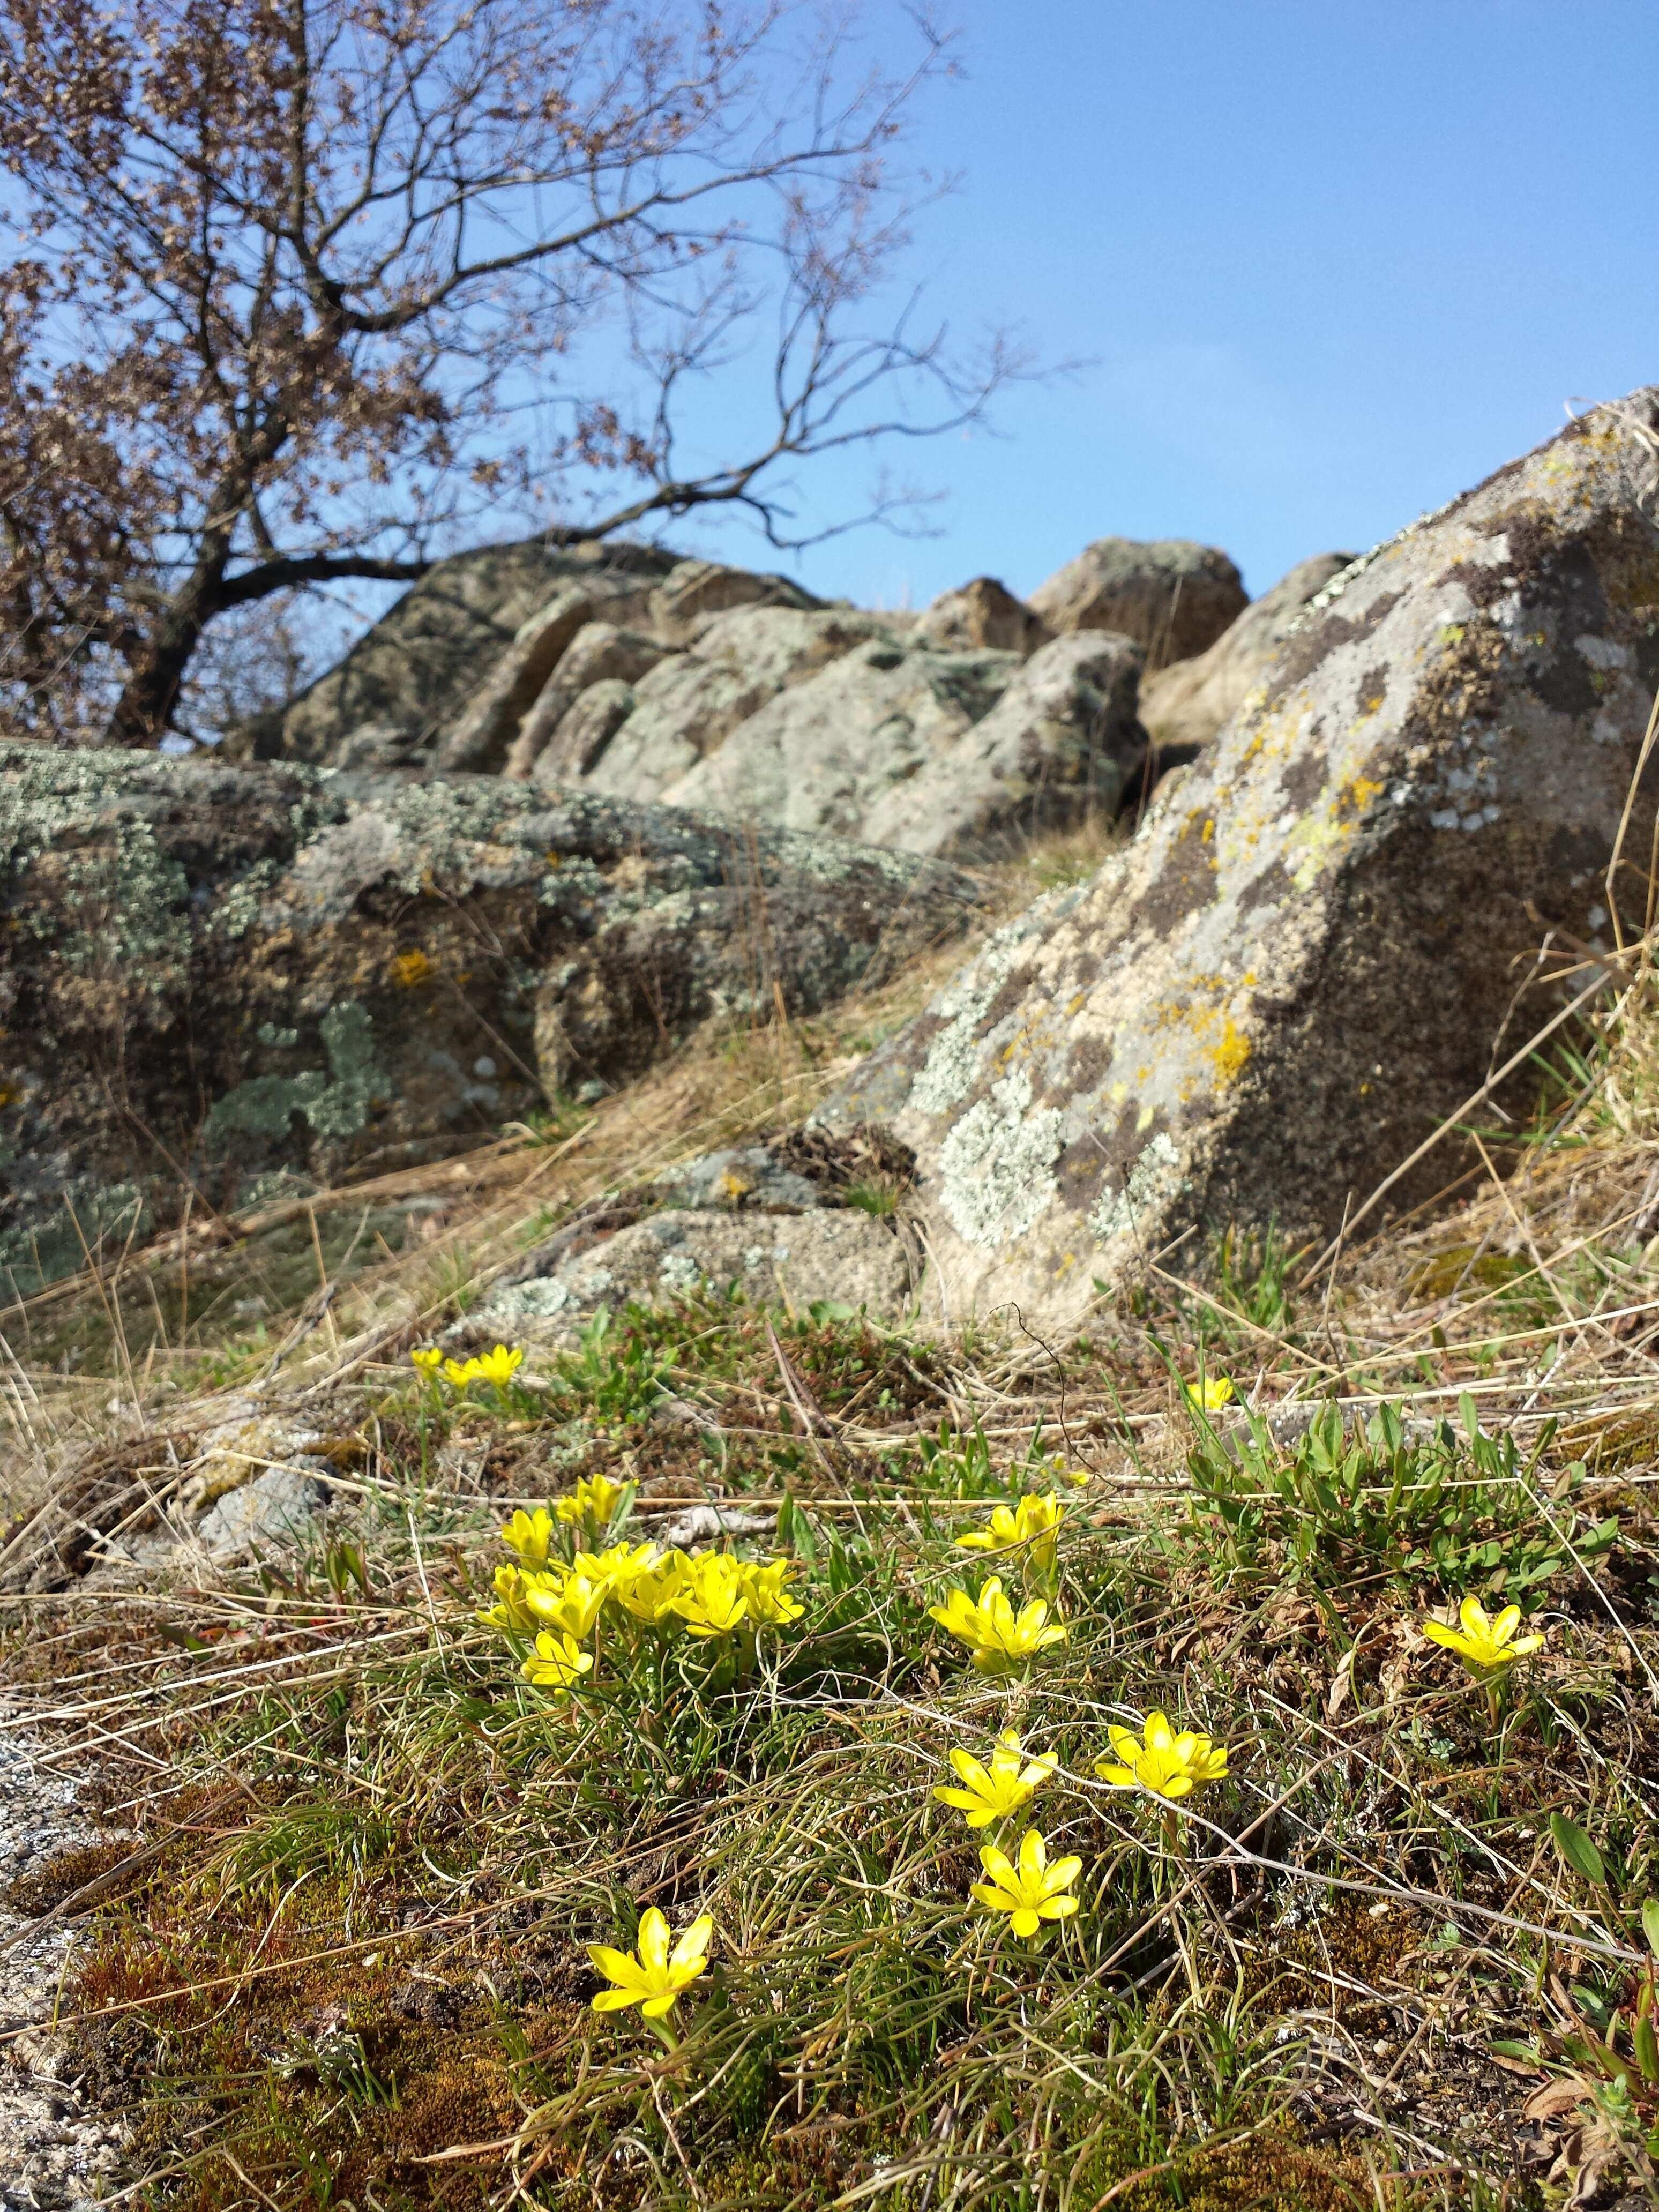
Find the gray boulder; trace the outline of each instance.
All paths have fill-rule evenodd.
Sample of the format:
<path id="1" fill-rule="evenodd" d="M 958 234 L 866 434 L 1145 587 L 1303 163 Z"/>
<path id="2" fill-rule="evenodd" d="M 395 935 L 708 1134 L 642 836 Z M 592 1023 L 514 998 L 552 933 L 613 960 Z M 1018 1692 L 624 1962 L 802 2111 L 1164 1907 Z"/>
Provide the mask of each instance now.
<path id="1" fill-rule="evenodd" d="M 683 811 L 628 806 L 588 791 L 550 796 L 496 777 L 415 782 L 276 767 L 15 745 L 0 749 L 0 1017 L 8 1036 L 0 1152 L 0 1289 L 11 1297 L 82 1263 L 82 1237 L 124 1238 L 183 1208 L 187 1176 L 198 1212 L 348 1174 L 372 1154 L 383 1167 L 464 1146 L 580 1082 L 612 1085 L 640 1072 L 709 1016 L 813 1011 L 959 930 L 980 910 L 981 890 L 959 873 L 910 858 L 766 830 L 742 836 Z"/>
<path id="2" fill-rule="evenodd" d="M 678 561 L 653 592 L 648 607 L 652 629 L 669 642 L 690 643 L 711 617 L 743 607 L 765 605 L 813 611 L 823 604 L 805 590 L 781 575 L 754 572 L 705 560 Z"/>
<path id="3" fill-rule="evenodd" d="M 1242 614 L 1249 602 L 1238 569 L 1224 552 L 1186 540 L 1143 542 L 1110 537 L 1093 543 L 1030 593 L 1029 605 L 1051 632 L 1060 635 L 1090 629 L 1122 633 L 1143 646 L 1150 672 L 1202 653 Z"/>
<path id="4" fill-rule="evenodd" d="M 949 651 L 967 651 L 988 647 L 1030 654 L 1048 641 L 1051 634 L 1031 608 L 1012 594 L 998 580 L 981 576 L 939 596 L 916 618 L 911 641 Z"/>
<path id="5" fill-rule="evenodd" d="M 433 750 L 433 766 L 440 772 L 501 770 L 517 744 L 524 719 L 539 702 L 550 678 L 579 635 L 603 611 L 611 618 L 604 626 L 614 629 L 615 621 L 635 618 L 647 606 L 647 595 L 637 582 L 594 577 L 563 587 L 526 620 L 460 714 L 440 732 Z"/>
<path id="6" fill-rule="evenodd" d="M 466 1350 L 501 1340 L 543 1346 L 568 1345 L 602 1306 L 613 1311 L 628 1304 L 662 1304 L 699 1289 L 741 1295 L 748 1304 L 804 1310 L 819 1301 L 890 1319 L 903 1313 L 913 1290 L 908 1247 L 890 1224 L 854 1208 L 794 1212 L 726 1213 L 704 1210 L 665 1210 L 626 1226 L 594 1248 L 490 1296 L 449 1332 L 446 1340 Z"/>
<path id="7" fill-rule="evenodd" d="M 538 760 L 553 746 L 544 778 L 557 782 L 581 774 L 597 753 L 592 732 L 598 725 L 594 709 L 573 727 L 570 746 L 552 745 L 574 702 L 603 684 L 627 696 L 629 713 L 635 702 L 631 687 L 657 666 L 671 650 L 652 635 L 607 621 L 594 621 L 580 629 L 521 721 L 505 761 L 504 773 L 516 780 L 528 780 Z M 626 714 L 611 722 L 606 738 Z"/>
<path id="8" fill-rule="evenodd" d="M 1146 762 L 1146 739 L 1135 710 L 1142 650 L 1129 640 L 1109 633 L 1085 632 L 1048 642 L 1014 675 L 995 705 L 911 776 L 879 797 L 862 818 L 861 832 L 870 842 L 897 849 L 988 861 L 1017 853 L 1035 837 L 1077 826 L 1093 815 L 1115 816 Z"/>
<path id="9" fill-rule="evenodd" d="M 804 831 L 854 836 L 884 798 L 948 750 L 998 702 L 1023 665 L 1012 653 L 947 653 L 912 648 L 879 633 L 749 715 L 696 765 L 660 791 L 664 801 L 735 818 L 781 823 Z M 599 781 L 629 733 L 626 726 L 600 765 Z"/>
<path id="10" fill-rule="evenodd" d="M 1354 560 L 1352 553 L 1328 553 L 1302 562 L 1246 610 L 1202 654 L 1170 665 L 1146 679 L 1140 690 L 1140 718 L 1152 738 L 1159 746 L 1200 747 L 1210 741 L 1265 678 L 1271 663 L 1314 598 Z"/>
<path id="11" fill-rule="evenodd" d="M 1607 929 L 1608 860 L 1630 796 L 1623 887 L 1631 936 L 1644 925 L 1655 775 L 1632 789 L 1659 671 L 1659 392 L 1598 409 L 1345 572 L 1281 653 L 1263 690 L 1152 812 L 1135 843 L 1084 886 L 1048 896 L 969 962 L 927 1012 L 855 1072 L 825 1118 L 888 1123 L 914 1149 L 935 1290 L 955 1316 L 1014 1299 L 1026 1316 L 1060 1320 L 1179 1242 L 1183 1269 L 1202 1265 L 1206 1230 L 1275 1221 L 1292 1242 L 1332 1231 L 1563 1002 L 1559 986 L 1515 999 L 1541 939 L 1557 925 L 1594 946 Z M 1426 1198 L 1449 1173 L 1443 1152 L 1396 1185 L 1400 1203 Z"/>
<path id="12" fill-rule="evenodd" d="M 584 777 L 594 788 L 631 801 L 657 801 L 724 743 L 733 730 L 787 690 L 806 680 L 867 639 L 889 634 L 879 619 L 842 610 L 816 611 L 753 605 L 716 612 L 702 627 L 692 647 L 664 659 L 634 683 L 634 709 L 603 746 L 590 751 Z M 531 771 L 537 781 L 552 786 L 568 779 L 576 746 L 561 730 Z"/>

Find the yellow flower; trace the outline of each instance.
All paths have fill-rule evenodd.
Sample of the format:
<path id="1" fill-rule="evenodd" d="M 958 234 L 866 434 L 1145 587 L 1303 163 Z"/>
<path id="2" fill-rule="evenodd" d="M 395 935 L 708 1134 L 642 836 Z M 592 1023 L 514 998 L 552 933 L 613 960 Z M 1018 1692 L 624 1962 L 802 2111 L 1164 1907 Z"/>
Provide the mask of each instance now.
<path id="1" fill-rule="evenodd" d="M 572 1493 L 554 1502 L 553 1510 L 559 1520 L 567 1524 L 582 1522 L 596 1532 L 608 1526 L 616 1514 L 628 1486 L 613 1483 L 602 1474 L 580 1480 Z"/>
<path id="2" fill-rule="evenodd" d="M 577 1680 L 593 1665 L 592 1658 L 568 1634 L 560 1635 L 544 1630 L 536 1637 L 533 1652 L 523 1661 L 522 1674 L 533 1684 L 552 1689 L 560 1695 L 567 1694 Z"/>
<path id="3" fill-rule="evenodd" d="M 1432 1619 L 1425 1620 L 1419 1624 L 1424 1637 L 1452 1650 L 1477 1680 L 1485 1680 L 1510 1665 L 1516 1658 L 1543 1648 L 1546 1639 L 1540 1633 L 1516 1638 L 1516 1632 L 1522 1619 L 1519 1607 L 1512 1604 L 1502 1609 L 1495 1618 L 1489 1616 L 1478 1598 L 1467 1596 L 1459 1608 L 1460 1631 Z"/>
<path id="4" fill-rule="evenodd" d="M 999 1578 L 990 1577 L 976 1602 L 961 1588 L 951 1589 L 943 1607 L 930 1608 L 930 1616 L 970 1647 L 975 1666 L 985 1673 L 1001 1673 L 1028 1662 L 1040 1651 L 1066 1638 L 1067 1632 L 1062 1622 L 1048 1622 L 1049 1606 L 1042 1600 L 1032 1600 L 1016 1614 Z"/>
<path id="5" fill-rule="evenodd" d="M 749 1615 L 749 1595 L 741 1566 L 726 1554 L 715 1553 L 696 1555 L 689 1561 L 676 1607 L 694 1638 L 705 1638 L 733 1634 Z"/>
<path id="6" fill-rule="evenodd" d="M 1082 1868 L 1081 1857 L 1067 1856 L 1048 1864 L 1045 1840 L 1035 1829 L 1028 1829 L 1020 1841 L 1016 1861 L 992 1845 L 981 1846 L 980 1857 L 988 1881 L 971 1886 L 972 1897 L 989 1910 L 1008 1915 L 1014 1935 L 1026 1939 L 1036 1934 L 1044 1920 L 1060 1920 L 1079 1911 L 1079 1899 L 1069 1893 Z"/>
<path id="7" fill-rule="evenodd" d="M 654 1626 L 677 1615 L 678 1604 L 684 1588 L 686 1564 L 684 1553 L 676 1553 L 649 1567 L 635 1571 L 627 1577 L 616 1579 L 611 1586 L 617 1602 L 634 1618 Z"/>
<path id="8" fill-rule="evenodd" d="M 609 1593 L 608 1586 L 570 1570 L 532 1574 L 525 1577 L 524 1602 L 538 1622 L 580 1642 L 584 1641 L 596 1623 Z"/>
<path id="9" fill-rule="evenodd" d="M 444 1355 L 438 1346 L 427 1346 L 412 1349 L 410 1354 L 411 1363 L 423 1380 L 434 1380 L 444 1362 Z"/>
<path id="10" fill-rule="evenodd" d="M 795 1562 L 787 1558 L 776 1558 L 765 1566 L 745 1563 L 739 1565 L 738 1572 L 746 1601 L 750 1618 L 759 1626 L 781 1626 L 802 1616 L 805 1608 L 789 1596 L 783 1585 L 795 1571 Z"/>
<path id="11" fill-rule="evenodd" d="M 525 1355 L 522 1347 L 509 1348 L 498 1343 L 492 1350 L 469 1363 L 472 1379 L 486 1382 L 499 1389 L 504 1389 L 522 1364 Z"/>
<path id="12" fill-rule="evenodd" d="M 1185 1394 L 1190 1407 L 1207 1415 L 1218 1412 L 1233 1401 L 1236 1390 L 1231 1381 L 1224 1376 L 1206 1377 L 1197 1384 L 1185 1385 Z"/>
<path id="13" fill-rule="evenodd" d="M 479 1364 L 478 1360 L 471 1358 L 464 1363 L 458 1362 L 452 1358 L 445 1358 L 443 1361 L 443 1372 L 445 1378 L 453 1389 L 459 1391 L 465 1389 L 477 1375 Z"/>
<path id="14" fill-rule="evenodd" d="M 1106 1781 L 1121 1787 L 1139 1786 L 1170 1801 L 1183 1798 L 1200 1787 L 1228 1775 L 1228 1753 L 1225 1747 L 1217 1747 L 1210 1736 L 1189 1731 L 1174 1732 L 1164 1713 L 1153 1709 L 1147 1714 L 1143 1741 L 1127 1729 L 1114 1726 L 1108 1729 L 1115 1759 L 1097 1761 L 1095 1772 Z"/>
<path id="15" fill-rule="evenodd" d="M 665 2020 L 683 1992 L 703 1973 L 714 1928 L 712 1915 L 700 1915 L 670 1951 L 670 1932 L 665 1916 L 653 1906 L 641 1919 L 637 1953 L 625 1953 L 603 1944 L 587 1947 L 592 1965 L 615 1987 L 599 1992 L 591 2002 L 596 2012 L 618 2011 L 637 2004 L 647 2020 Z"/>
<path id="16" fill-rule="evenodd" d="M 477 1616 L 481 1624 L 520 1635 L 533 1635 L 538 1626 L 537 1616 L 528 1608 L 526 1576 L 518 1568 L 502 1565 L 495 1570 L 493 1584 L 498 1595 L 498 1604 Z"/>
<path id="17" fill-rule="evenodd" d="M 522 1566 L 542 1569 L 547 1565 L 554 1532 L 554 1519 L 544 1506 L 532 1514 L 520 1508 L 501 1531 L 502 1541 L 517 1554 Z"/>
<path id="18" fill-rule="evenodd" d="M 623 1540 L 598 1553 L 578 1549 L 573 1562 L 574 1571 L 606 1587 L 609 1592 L 620 1596 L 623 1587 L 635 1577 L 657 1567 L 661 1556 L 656 1546 L 647 1541 L 634 1546 Z"/>
<path id="19" fill-rule="evenodd" d="M 1058 1762 L 1057 1753 L 1039 1754 L 1023 1766 L 1019 1738 L 1014 1730 L 1006 1730 L 998 1737 L 988 1768 L 959 1747 L 950 1749 L 950 1762 L 965 1788 L 935 1787 L 933 1794 L 938 1802 L 963 1809 L 969 1828 L 980 1828 L 1014 1814 L 1052 1773 Z"/>
<path id="20" fill-rule="evenodd" d="M 1003 1550 L 1026 1547 L 1031 1564 L 1047 1573 L 1054 1565 L 1057 1532 L 1066 1509 L 1053 1494 L 1029 1493 L 1021 1497 L 1013 1509 L 1004 1504 L 994 1508 L 987 1528 L 957 1539 L 957 1547 L 982 1550 Z"/>

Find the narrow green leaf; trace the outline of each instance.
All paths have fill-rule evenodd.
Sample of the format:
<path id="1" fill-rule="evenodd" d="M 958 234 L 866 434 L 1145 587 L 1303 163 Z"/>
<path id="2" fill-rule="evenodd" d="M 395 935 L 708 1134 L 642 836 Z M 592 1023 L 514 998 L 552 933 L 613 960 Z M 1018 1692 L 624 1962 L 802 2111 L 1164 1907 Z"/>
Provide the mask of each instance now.
<path id="1" fill-rule="evenodd" d="M 1549 1820 L 1550 1833 L 1563 1863 L 1587 1881 L 1597 1886 L 1605 1887 L 1607 1878 L 1604 1863 L 1600 1851 L 1581 1827 L 1559 1813 L 1552 1813 Z"/>

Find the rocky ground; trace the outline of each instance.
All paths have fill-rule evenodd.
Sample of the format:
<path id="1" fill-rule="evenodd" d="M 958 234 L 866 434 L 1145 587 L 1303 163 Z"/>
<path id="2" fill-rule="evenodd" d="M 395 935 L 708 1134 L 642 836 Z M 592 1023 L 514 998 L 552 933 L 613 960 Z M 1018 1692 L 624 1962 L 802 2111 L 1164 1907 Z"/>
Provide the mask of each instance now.
<path id="1" fill-rule="evenodd" d="M 56 2024 L 89 1931 L 83 1920 L 53 1916 L 53 1891 L 62 1897 L 65 1868 L 80 1871 L 89 1851 L 108 1853 L 112 1834 L 76 1808 L 82 1779 L 52 1763 L 49 1751 L 7 1717 L 8 1733 L 0 1737 L 0 2033 L 5 2039 L 3 2068 L 0 2069 L 0 2203 L 9 2212 L 82 2212 L 111 2196 L 129 2129 L 120 2114 L 100 2110 L 77 2062 L 72 2036 Z"/>

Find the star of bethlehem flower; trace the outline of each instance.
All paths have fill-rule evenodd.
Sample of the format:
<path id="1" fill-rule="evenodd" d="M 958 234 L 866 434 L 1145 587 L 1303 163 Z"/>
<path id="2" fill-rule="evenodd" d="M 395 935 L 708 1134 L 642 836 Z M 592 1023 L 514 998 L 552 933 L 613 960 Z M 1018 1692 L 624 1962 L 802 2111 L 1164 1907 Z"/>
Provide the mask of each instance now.
<path id="1" fill-rule="evenodd" d="M 1082 1858 L 1070 1856 L 1048 1863 L 1045 1840 L 1035 1828 L 1025 1831 L 1013 1860 L 993 1845 L 981 1846 L 979 1856 L 988 1881 L 971 1887 L 971 1896 L 988 1910 L 1007 1915 L 1014 1936 L 1026 1939 L 1038 1933 L 1044 1921 L 1058 1921 L 1078 1912 L 1079 1901 L 1071 1891 L 1081 1870 Z"/>
<path id="2" fill-rule="evenodd" d="M 573 1492 L 554 1502 L 553 1511 L 559 1521 L 567 1524 L 582 1523 L 595 1532 L 609 1526 L 616 1514 L 629 1486 L 615 1484 L 601 1474 L 579 1480 Z"/>
<path id="3" fill-rule="evenodd" d="M 556 1523 L 547 1509 L 542 1506 L 532 1513 L 519 1509 L 501 1530 L 502 1541 L 517 1554 L 521 1566 L 543 1569 L 547 1564 L 555 1534 Z"/>
<path id="4" fill-rule="evenodd" d="M 495 1571 L 494 1587 L 497 1594 L 497 1604 L 477 1615 L 480 1623 L 518 1636 L 532 1635 L 539 1624 L 527 1601 L 526 1578 L 520 1568 L 501 1565 Z"/>
<path id="5" fill-rule="evenodd" d="M 1511 1665 L 1516 1659 L 1543 1648 L 1546 1639 L 1542 1634 L 1516 1635 L 1522 1617 L 1518 1605 L 1504 1607 L 1495 1617 L 1489 1616 L 1481 1602 L 1473 1595 L 1465 1597 L 1459 1608 L 1460 1628 L 1455 1629 L 1430 1618 L 1419 1624 L 1425 1638 L 1453 1651 L 1476 1680 L 1484 1681 Z"/>
<path id="6" fill-rule="evenodd" d="M 651 1626 L 659 1626 L 677 1617 L 677 1606 L 684 1588 L 686 1561 L 684 1553 L 674 1553 L 655 1565 L 612 1580 L 609 1588 L 614 1599 L 632 1618 Z"/>
<path id="7" fill-rule="evenodd" d="M 804 1615 L 805 1607 L 789 1596 L 783 1585 L 796 1571 L 796 1562 L 779 1556 L 764 1566 L 745 1562 L 739 1567 L 750 1617 L 758 1626 L 781 1626 Z"/>
<path id="8" fill-rule="evenodd" d="M 409 1354 L 411 1363 L 423 1379 L 434 1380 L 444 1363 L 444 1354 L 437 1346 L 413 1348 Z"/>
<path id="9" fill-rule="evenodd" d="M 640 1920 L 637 1951 L 630 1954 L 605 1945 L 588 1946 L 588 1957 L 598 1972 L 614 1985 L 595 1995 L 591 2008 L 599 2013 L 619 2011 L 637 2005 L 647 2021 L 666 2021 L 682 1993 L 704 1973 L 714 1925 L 711 1914 L 700 1915 L 670 1948 L 670 1927 L 659 1908 L 650 1907 Z"/>
<path id="10" fill-rule="evenodd" d="M 1191 1731 L 1175 1732 L 1164 1714 L 1154 1709 L 1147 1713 L 1143 1738 L 1124 1727 L 1110 1726 L 1108 1732 L 1115 1758 L 1097 1761 L 1094 1771 L 1102 1778 L 1119 1787 L 1140 1787 L 1166 1800 L 1182 1799 L 1201 1786 L 1225 1778 L 1228 1771 L 1228 1752 L 1207 1735 Z"/>
<path id="11" fill-rule="evenodd" d="M 689 1559 L 676 1607 L 692 1637 L 701 1639 L 733 1634 L 749 1616 L 749 1591 L 739 1564 L 725 1553 L 704 1553 Z"/>
<path id="12" fill-rule="evenodd" d="M 525 1355 L 521 1346 L 509 1348 L 498 1343 L 492 1350 L 470 1362 L 473 1379 L 483 1381 L 500 1389 L 507 1388 L 522 1364 Z"/>
<path id="13" fill-rule="evenodd" d="M 948 1591 L 944 1606 L 930 1608 L 930 1616 L 970 1648 L 974 1666 L 983 1673 L 1005 1673 L 1026 1663 L 1039 1652 L 1066 1638 L 1065 1624 L 1049 1620 L 1050 1606 L 1043 1600 L 1031 1600 L 1016 1613 L 999 1577 L 988 1578 L 977 1601 L 959 1587 Z"/>
<path id="14" fill-rule="evenodd" d="M 1058 1765 L 1058 1754 L 1048 1752 L 1024 1761 L 1018 1733 L 1007 1729 L 999 1735 L 987 1766 L 957 1747 L 951 1748 L 949 1760 L 963 1787 L 936 1786 L 933 1794 L 937 1801 L 963 1810 L 969 1827 L 979 1829 L 1010 1816 L 1024 1805 Z"/>
<path id="15" fill-rule="evenodd" d="M 463 1390 L 475 1379 L 478 1371 L 478 1362 L 474 1358 L 461 1363 L 447 1356 L 443 1359 L 442 1369 L 445 1378 L 456 1391 Z"/>
<path id="16" fill-rule="evenodd" d="M 654 1569 L 662 1557 L 657 1546 L 647 1541 L 634 1546 L 622 1540 L 598 1553 L 578 1549 L 572 1563 L 573 1571 L 605 1587 L 608 1594 L 619 1595 L 623 1587 L 639 1575 Z"/>
<path id="17" fill-rule="evenodd" d="M 1063 1504 L 1050 1493 L 1026 1493 L 1014 1505 L 999 1504 L 994 1510 L 987 1527 L 956 1539 L 958 1548 L 1004 1551 L 1021 1548 L 1034 1566 L 1048 1572 L 1054 1565 L 1057 1533 L 1066 1510 Z"/>
<path id="18" fill-rule="evenodd" d="M 583 1674 L 592 1667 L 592 1655 L 582 1650 L 571 1636 L 544 1630 L 536 1636 L 533 1650 L 524 1660 L 521 1671 L 530 1682 L 565 1695 Z"/>
<path id="19" fill-rule="evenodd" d="M 1193 1408 L 1207 1415 L 1218 1412 L 1233 1401 L 1236 1392 L 1232 1382 L 1225 1376 L 1203 1377 L 1199 1383 L 1185 1385 L 1185 1395 Z"/>
<path id="20" fill-rule="evenodd" d="M 608 1586 L 570 1570 L 528 1575 L 524 1577 L 524 1603 L 538 1623 L 581 1642 L 588 1636 L 600 1614 L 608 1595 Z"/>

